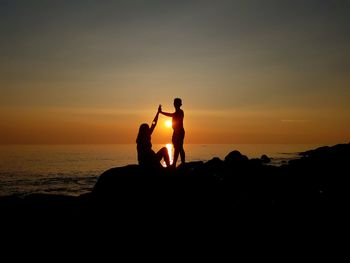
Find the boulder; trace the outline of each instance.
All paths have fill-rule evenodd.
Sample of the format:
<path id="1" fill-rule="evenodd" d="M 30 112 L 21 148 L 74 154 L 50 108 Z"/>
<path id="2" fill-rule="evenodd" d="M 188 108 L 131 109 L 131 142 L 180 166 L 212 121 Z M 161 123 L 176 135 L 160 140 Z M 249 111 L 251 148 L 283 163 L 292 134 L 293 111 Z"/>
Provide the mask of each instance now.
<path id="1" fill-rule="evenodd" d="M 260 159 L 261 159 L 262 163 L 265 163 L 266 164 L 271 162 L 271 157 L 270 159 L 267 155 L 263 154 L 265 155 L 262 155 Z"/>
<path id="2" fill-rule="evenodd" d="M 235 150 L 231 152 L 225 157 L 225 162 L 228 163 L 232 163 L 230 164 L 237 163 L 241 163 L 245 162 L 249 160 L 247 156 L 241 154 L 239 151 Z"/>

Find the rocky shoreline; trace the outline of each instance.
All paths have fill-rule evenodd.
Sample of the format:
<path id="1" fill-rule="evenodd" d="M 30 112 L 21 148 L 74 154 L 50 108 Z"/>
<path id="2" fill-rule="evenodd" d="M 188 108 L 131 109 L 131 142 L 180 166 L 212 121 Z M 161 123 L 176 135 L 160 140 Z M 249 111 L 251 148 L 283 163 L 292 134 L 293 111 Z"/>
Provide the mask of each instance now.
<path id="1" fill-rule="evenodd" d="M 202 216 L 228 218 L 244 213 L 273 213 L 282 211 L 295 214 L 335 212 L 349 206 L 349 191 L 348 178 L 350 174 L 350 143 L 337 145 L 330 147 L 322 147 L 300 153 L 300 159 L 290 161 L 286 164 L 279 167 L 269 165 L 269 159 L 266 155 L 259 159 L 249 159 L 238 151 L 232 151 L 222 160 L 216 157 L 207 162 L 192 162 L 172 170 L 163 169 L 153 170 L 145 170 L 137 165 L 132 165 L 110 169 L 101 174 L 92 192 L 77 197 L 56 195 L 34 194 L 23 197 L 11 196 L 0 197 L 0 209 L 3 219 L 10 221 L 17 218 L 42 219 L 78 220 L 84 218 L 125 218 L 157 216 L 167 217 Z"/>

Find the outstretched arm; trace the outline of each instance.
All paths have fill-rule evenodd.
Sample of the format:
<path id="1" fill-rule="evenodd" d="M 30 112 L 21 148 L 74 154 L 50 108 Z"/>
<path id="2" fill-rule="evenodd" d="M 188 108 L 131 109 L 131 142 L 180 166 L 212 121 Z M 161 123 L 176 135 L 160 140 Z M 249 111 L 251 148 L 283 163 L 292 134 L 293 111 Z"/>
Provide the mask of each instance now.
<path id="1" fill-rule="evenodd" d="M 150 128 L 150 133 L 152 134 L 153 131 L 157 124 L 159 115 L 159 111 L 158 111 L 155 117 L 152 122 L 152 124 Z"/>
<path id="2" fill-rule="evenodd" d="M 168 117 L 174 117 L 174 113 L 169 113 L 161 111 L 160 112 L 160 113 Z"/>

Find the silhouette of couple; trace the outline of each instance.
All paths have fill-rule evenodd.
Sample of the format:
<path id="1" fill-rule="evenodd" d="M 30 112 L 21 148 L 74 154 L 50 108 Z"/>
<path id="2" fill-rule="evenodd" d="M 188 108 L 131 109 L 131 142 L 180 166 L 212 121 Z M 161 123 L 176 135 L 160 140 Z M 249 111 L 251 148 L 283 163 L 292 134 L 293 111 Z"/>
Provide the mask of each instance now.
<path id="1" fill-rule="evenodd" d="M 160 162 L 163 158 L 167 167 L 176 167 L 177 159 L 180 154 L 181 160 L 181 164 L 185 164 L 185 152 L 183 146 L 185 131 L 183 126 L 184 112 L 180 107 L 182 106 L 182 102 L 180 98 L 175 98 L 174 101 L 175 112 L 171 113 L 163 112 L 160 104 L 157 113 L 152 123 L 151 127 L 146 123 L 141 124 L 136 141 L 137 145 L 138 161 L 140 166 L 152 168 L 160 167 Z M 172 141 L 174 149 L 174 156 L 173 163 L 171 166 L 169 155 L 166 147 L 161 148 L 156 154 L 152 149 L 151 136 L 155 127 L 156 127 L 158 120 L 159 114 L 162 114 L 168 117 L 172 117 L 172 124 L 173 132 Z"/>

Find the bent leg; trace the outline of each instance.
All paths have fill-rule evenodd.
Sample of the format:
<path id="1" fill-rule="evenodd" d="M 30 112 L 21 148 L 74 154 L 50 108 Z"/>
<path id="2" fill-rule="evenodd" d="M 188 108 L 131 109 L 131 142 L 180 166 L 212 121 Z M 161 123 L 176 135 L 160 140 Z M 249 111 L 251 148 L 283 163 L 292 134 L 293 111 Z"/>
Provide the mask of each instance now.
<path id="1" fill-rule="evenodd" d="M 164 147 L 160 149 L 156 154 L 159 161 L 163 158 L 165 162 L 167 167 L 171 166 L 170 165 L 170 161 L 168 151 L 166 147 Z"/>

